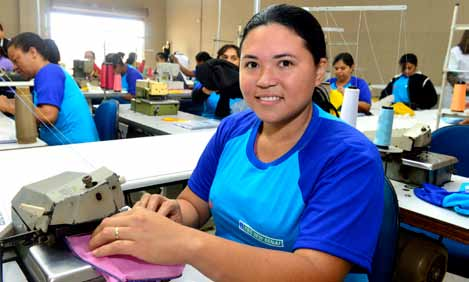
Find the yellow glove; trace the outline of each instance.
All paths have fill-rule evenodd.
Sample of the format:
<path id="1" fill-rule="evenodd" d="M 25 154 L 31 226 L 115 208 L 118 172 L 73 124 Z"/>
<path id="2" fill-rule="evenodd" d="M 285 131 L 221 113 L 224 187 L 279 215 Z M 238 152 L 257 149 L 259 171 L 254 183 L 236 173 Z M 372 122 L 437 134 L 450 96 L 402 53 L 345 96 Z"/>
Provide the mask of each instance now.
<path id="1" fill-rule="evenodd" d="M 411 116 L 414 116 L 415 114 L 413 110 L 409 107 L 403 103 L 401 102 L 397 102 L 399 103 L 395 103 L 393 106 L 395 114 L 401 115 L 405 115 L 407 114 Z"/>

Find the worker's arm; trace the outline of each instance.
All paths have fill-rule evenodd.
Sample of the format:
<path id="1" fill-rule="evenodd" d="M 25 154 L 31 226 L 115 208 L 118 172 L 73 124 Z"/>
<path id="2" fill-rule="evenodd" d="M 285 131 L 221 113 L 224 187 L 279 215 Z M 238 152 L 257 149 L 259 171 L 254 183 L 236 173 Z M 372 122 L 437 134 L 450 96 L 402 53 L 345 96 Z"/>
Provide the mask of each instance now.
<path id="1" fill-rule="evenodd" d="M 187 68 L 181 64 L 176 56 L 172 55 L 171 54 L 171 58 L 173 62 L 178 64 L 182 73 L 187 76 L 190 77 L 195 77 L 195 72 Z"/>
<path id="2" fill-rule="evenodd" d="M 359 101 L 358 106 L 358 112 L 367 113 L 368 113 L 371 107 L 372 106 L 368 103 L 363 101 Z"/>
<path id="3" fill-rule="evenodd" d="M 36 118 L 39 123 L 44 123 L 48 125 L 54 124 L 58 116 L 59 109 L 54 106 L 45 104 L 34 108 Z M 14 99 L 8 99 L 4 96 L 0 94 L 0 111 L 8 113 L 14 115 L 16 114 L 15 103 Z"/>

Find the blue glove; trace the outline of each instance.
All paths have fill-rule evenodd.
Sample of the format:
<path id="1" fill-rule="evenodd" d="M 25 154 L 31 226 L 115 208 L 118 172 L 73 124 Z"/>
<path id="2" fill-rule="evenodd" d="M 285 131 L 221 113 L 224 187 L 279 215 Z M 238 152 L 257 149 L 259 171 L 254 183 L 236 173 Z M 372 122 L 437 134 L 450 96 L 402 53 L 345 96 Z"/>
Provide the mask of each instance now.
<path id="1" fill-rule="evenodd" d="M 443 199 L 447 196 L 451 194 L 452 193 L 438 186 L 433 185 L 428 183 L 424 183 L 422 187 L 414 189 L 414 194 L 419 198 L 434 205 L 441 206 L 439 207 L 443 206 Z"/>
<path id="2" fill-rule="evenodd" d="M 467 216 L 469 216 L 469 192 L 466 192 L 466 187 L 469 186 L 469 183 L 463 183 L 460 188 L 460 190 L 461 191 L 452 193 L 444 198 L 442 203 L 444 208 L 445 207 L 452 208 L 458 213 Z"/>

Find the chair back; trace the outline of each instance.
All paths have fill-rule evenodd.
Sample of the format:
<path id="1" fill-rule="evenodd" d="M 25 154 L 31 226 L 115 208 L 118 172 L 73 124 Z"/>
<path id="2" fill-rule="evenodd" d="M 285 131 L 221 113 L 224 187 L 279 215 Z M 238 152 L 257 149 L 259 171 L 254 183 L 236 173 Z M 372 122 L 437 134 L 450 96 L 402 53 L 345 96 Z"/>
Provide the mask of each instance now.
<path id="1" fill-rule="evenodd" d="M 368 276 L 369 282 L 381 282 L 392 281 L 398 247 L 399 227 L 399 209 L 397 197 L 391 182 L 385 177 L 384 194 L 384 208 L 383 219 L 379 234 L 378 241 L 373 257 L 372 266 L 372 271 Z"/>
<path id="2" fill-rule="evenodd" d="M 468 143 L 469 137 L 469 125 L 451 125 L 453 126 L 448 126 L 437 129 L 436 131 L 432 133 L 432 139 L 430 147 L 430 151 L 437 153 L 450 155 L 455 157 L 458 159 L 458 163 L 455 166 L 457 176 L 458 175 L 466 177 L 469 177 L 469 147 Z"/>
<path id="3" fill-rule="evenodd" d="M 100 104 L 96 110 L 94 117 L 95 124 L 101 141 L 112 140 L 117 139 L 118 131 L 118 122 L 119 102 L 114 99 L 109 99 L 104 101 Z"/>

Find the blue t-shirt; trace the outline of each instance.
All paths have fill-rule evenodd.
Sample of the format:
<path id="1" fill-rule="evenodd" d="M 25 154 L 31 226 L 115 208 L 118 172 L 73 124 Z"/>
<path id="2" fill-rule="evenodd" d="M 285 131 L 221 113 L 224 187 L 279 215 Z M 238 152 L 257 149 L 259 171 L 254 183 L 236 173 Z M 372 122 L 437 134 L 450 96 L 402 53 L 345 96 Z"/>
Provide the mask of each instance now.
<path id="1" fill-rule="evenodd" d="M 126 88 L 128 92 L 134 96 L 135 96 L 136 90 L 136 80 L 140 79 L 144 79 L 141 73 L 134 67 L 128 64 L 127 65 L 127 70 L 124 76 L 123 77 L 122 81 L 124 81 L 128 84 Z M 125 83 L 123 83 L 121 88 L 125 89 L 124 86 Z"/>
<path id="2" fill-rule="evenodd" d="M 368 85 L 366 81 L 360 78 L 353 76 L 352 75 L 349 81 L 345 86 L 344 84 L 344 89 L 349 87 L 352 86 L 356 87 L 360 90 L 359 97 L 359 101 L 365 102 L 369 104 L 371 104 L 371 93 Z M 330 82 L 330 86 L 332 90 L 336 90 L 337 89 L 337 85 L 336 84 L 337 78 L 332 78 L 328 80 Z"/>
<path id="3" fill-rule="evenodd" d="M 302 248 L 318 250 L 341 258 L 369 271 L 382 219 L 384 177 L 380 156 L 375 146 L 360 132 L 322 110 L 314 105 L 313 117 L 304 134 L 295 146 L 281 157 L 269 163 L 265 163 L 259 160 L 254 151 L 256 137 L 262 122 L 250 109 L 230 116 L 223 120 L 204 151 L 189 181 L 189 188 L 203 200 L 208 202 L 215 222 L 217 236 L 254 246 L 290 252 Z"/>
<path id="4" fill-rule="evenodd" d="M 395 103 L 400 102 L 407 103 L 405 104 L 410 104 L 410 101 L 408 93 L 408 87 L 409 77 L 405 76 L 406 75 L 402 75 L 394 82 L 393 87 L 392 93 L 394 96 L 394 101 Z"/>
<path id="5" fill-rule="evenodd" d="M 84 97 L 73 78 L 63 69 L 58 65 L 50 63 L 40 69 L 36 75 L 34 83 L 34 103 L 36 106 L 45 105 L 51 105 L 56 107 L 59 111 L 54 126 L 45 126 L 41 124 L 39 130 L 40 138 L 45 141 L 48 145 L 57 145 L 99 141 L 98 134 L 87 103 Z"/>
<path id="6" fill-rule="evenodd" d="M 215 115 L 216 108 L 218 104 L 220 97 L 220 95 L 214 91 L 210 93 L 209 97 L 207 99 L 204 103 L 204 108 L 202 114 L 203 117 L 214 119 L 221 119 Z M 240 98 L 235 98 L 229 100 L 230 110 L 232 105 L 244 99 Z"/>

